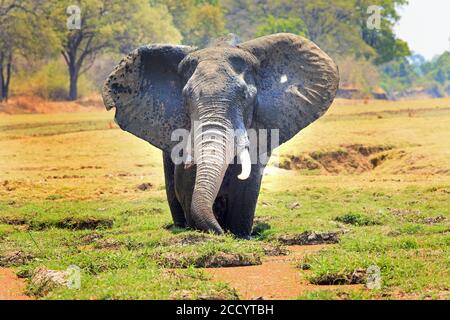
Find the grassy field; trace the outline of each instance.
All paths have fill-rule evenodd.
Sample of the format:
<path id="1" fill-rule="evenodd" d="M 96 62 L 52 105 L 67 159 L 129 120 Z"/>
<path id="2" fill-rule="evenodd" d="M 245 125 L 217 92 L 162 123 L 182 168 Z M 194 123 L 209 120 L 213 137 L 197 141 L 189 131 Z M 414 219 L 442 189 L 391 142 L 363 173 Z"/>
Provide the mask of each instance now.
<path id="1" fill-rule="evenodd" d="M 213 257 L 232 255 L 251 264 L 264 257 L 268 245 L 278 246 L 279 237 L 299 234 L 306 231 L 324 232 L 335 231 L 342 233 L 339 243 L 329 246 L 296 262 L 300 269 L 311 283 L 323 284 L 323 288 L 306 292 L 297 298 L 304 299 L 425 298 L 450 299 L 450 99 L 396 102 L 359 102 L 337 101 L 326 115 L 277 151 L 278 165 L 267 168 L 258 205 L 255 238 L 250 241 L 237 240 L 228 235 L 220 237 L 170 228 L 171 218 L 165 198 L 161 151 L 116 128 L 112 120 L 114 114 L 100 111 L 54 114 L 0 115 L 0 266 L 14 268 L 19 275 L 28 279 L 28 294 L 43 299 L 109 299 L 238 298 L 239 294 L 230 284 L 213 281 L 203 268 Z M 36 268 L 64 270 L 72 264 L 81 268 L 82 286 L 78 290 L 50 286 L 32 281 Z M 370 266 L 377 266 L 381 271 L 382 289 L 326 289 L 327 282 L 341 279 Z M 301 270 L 307 264 L 309 271 Z"/>

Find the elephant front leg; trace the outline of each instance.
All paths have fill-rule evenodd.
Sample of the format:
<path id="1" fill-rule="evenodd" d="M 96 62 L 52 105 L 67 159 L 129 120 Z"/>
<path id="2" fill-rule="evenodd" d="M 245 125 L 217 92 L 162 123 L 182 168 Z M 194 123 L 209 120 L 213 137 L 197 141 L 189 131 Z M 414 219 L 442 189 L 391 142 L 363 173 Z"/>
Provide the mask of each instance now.
<path id="1" fill-rule="evenodd" d="M 175 189 L 175 183 L 174 178 L 175 170 L 175 166 L 170 157 L 170 153 L 163 152 L 163 160 L 165 180 L 166 192 L 167 197 L 169 206 L 174 223 L 175 226 L 184 228 L 186 225 L 186 221 L 185 217 L 184 212 L 181 205 L 176 196 Z"/>
<path id="2" fill-rule="evenodd" d="M 227 213 L 225 219 L 224 228 L 239 237 L 248 239 L 251 235 L 254 217 L 262 179 L 262 170 L 265 167 L 259 164 L 254 164 L 251 168 L 251 174 L 247 180 L 242 180 L 238 179 L 238 175 L 241 169 L 239 165 L 230 165 L 229 170 L 227 173 L 228 190 Z"/>

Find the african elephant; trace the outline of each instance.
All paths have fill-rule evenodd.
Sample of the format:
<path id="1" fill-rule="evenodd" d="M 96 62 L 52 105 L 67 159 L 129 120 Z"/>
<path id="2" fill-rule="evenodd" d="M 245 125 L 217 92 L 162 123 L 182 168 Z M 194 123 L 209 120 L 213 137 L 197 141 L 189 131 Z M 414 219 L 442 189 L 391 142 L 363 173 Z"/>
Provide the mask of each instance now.
<path id="1" fill-rule="evenodd" d="M 229 41 L 218 41 L 209 47 L 201 49 L 187 46 L 154 44 L 142 47 L 134 51 L 124 58 L 107 79 L 103 89 L 103 99 L 107 109 L 116 108 L 115 120 L 121 128 L 163 150 L 164 171 L 168 202 L 175 225 L 194 228 L 219 234 L 228 231 L 239 237 L 248 238 L 251 232 L 265 161 L 255 161 L 249 154 L 249 148 L 256 143 L 248 138 L 248 130 L 266 132 L 276 130 L 280 144 L 287 141 L 326 112 L 335 97 L 339 81 L 338 68 L 332 60 L 312 42 L 302 37 L 291 34 L 275 34 L 240 43 Z M 176 130 L 184 127 L 189 134 L 184 144 L 182 163 L 173 161 L 173 148 L 180 143 L 171 134 Z M 256 153 L 270 158 L 272 146 L 262 148 L 259 144 Z M 193 128 L 193 123 L 199 123 L 198 130 Z"/>

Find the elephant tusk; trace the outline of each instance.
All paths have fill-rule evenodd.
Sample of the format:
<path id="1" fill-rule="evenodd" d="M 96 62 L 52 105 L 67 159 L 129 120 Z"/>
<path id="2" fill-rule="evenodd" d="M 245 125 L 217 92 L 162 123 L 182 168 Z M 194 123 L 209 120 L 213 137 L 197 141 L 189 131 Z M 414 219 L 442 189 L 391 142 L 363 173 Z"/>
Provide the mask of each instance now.
<path id="1" fill-rule="evenodd" d="M 241 174 L 237 176 L 241 180 L 246 180 L 250 176 L 251 170 L 251 161 L 249 152 L 248 148 L 244 148 L 240 154 L 239 155 L 240 160 L 242 168 Z"/>
<path id="2" fill-rule="evenodd" d="M 187 139 L 186 150 L 185 164 L 184 168 L 186 169 L 190 169 L 194 164 L 194 160 L 192 156 L 192 146 L 191 133 L 189 133 L 189 135 Z"/>

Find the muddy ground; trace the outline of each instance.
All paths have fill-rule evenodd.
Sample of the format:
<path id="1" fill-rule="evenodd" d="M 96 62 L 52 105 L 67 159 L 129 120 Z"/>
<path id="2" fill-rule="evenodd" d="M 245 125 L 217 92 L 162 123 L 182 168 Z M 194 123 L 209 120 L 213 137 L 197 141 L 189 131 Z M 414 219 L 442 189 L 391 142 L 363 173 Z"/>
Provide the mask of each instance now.
<path id="1" fill-rule="evenodd" d="M 13 270 L 5 268 L 0 268 L 0 300 L 27 300 L 31 299 L 29 296 L 25 295 L 26 284 L 24 280 L 18 278 Z"/>

